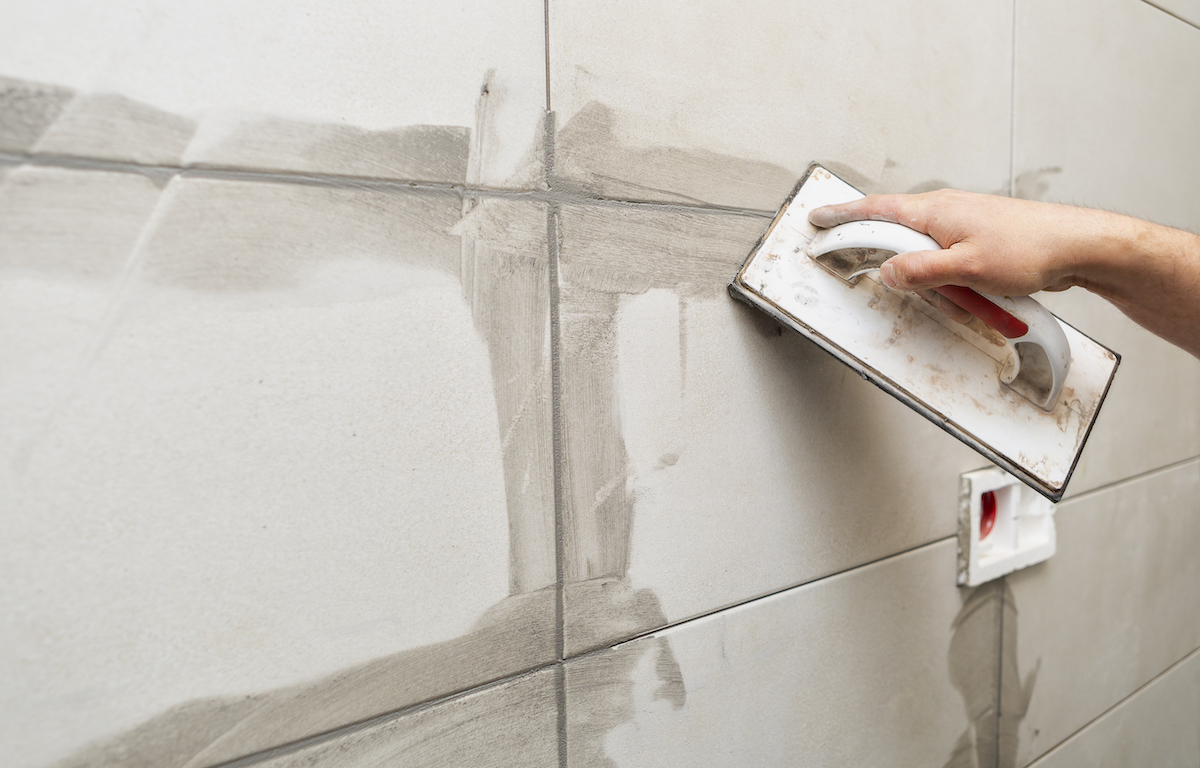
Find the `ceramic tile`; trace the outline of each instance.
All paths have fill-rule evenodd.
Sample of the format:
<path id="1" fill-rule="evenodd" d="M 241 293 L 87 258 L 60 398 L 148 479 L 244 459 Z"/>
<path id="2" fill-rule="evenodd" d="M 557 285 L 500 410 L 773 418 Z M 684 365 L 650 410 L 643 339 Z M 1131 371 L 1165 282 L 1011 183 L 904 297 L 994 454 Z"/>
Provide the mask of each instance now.
<path id="1" fill-rule="evenodd" d="M 555 768 L 559 765 L 555 670 L 543 670 L 522 678 L 452 699 L 282 756 L 256 763 L 264 768 L 299 768 L 334 765 L 344 768 L 390 765 L 402 765 L 411 768 L 453 766 L 528 766 L 532 768 Z"/>
<path id="2" fill-rule="evenodd" d="M 1038 297 L 1049 309 L 1121 354 L 1121 362 L 1102 409 L 1078 463 L 1067 492 L 1068 497 L 1192 457 L 1200 455 L 1200 360 L 1140 328 L 1105 300 L 1077 288 L 1063 293 L 1043 293 Z"/>
<path id="3" fill-rule="evenodd" d="M 875 564 L 718 613 L 565 663 L 568 766 L 713 765 L 872 765 L 909 766 L 995 764 L 995 716 L 1000 604 L 999 583 L 968 591 L 954 587 L 955 544 L 946 540 Z"/>
<path id="4" fill-rule="evenodd" d="M 1196 27 L 1200 28 L 1200 0 L 1152 0 L 1146 0 L 1149 4 L 1162 10 L 1174 16 L 1179 20 Z"/>
<path id="5" fill-rule="evenodd" d="M 560 220 L 560 316 L 564 465 L 565 649 L 570 654 L 814 579 L 956 533 L 958 474 L 985 464 L 979 456 L 812 345 L 727 295 L 726 285 L 768 222 L 762 218 L 593 206 L 566 206 Z"/>
<path id="6" fill-rule="evenodd" d="M 814 159 L 867 191 L 904 191 L 950 185 L 978 191 L 1007 191 L 1009 174 L 1012 5 L 1006 0 L 979 3 L 911 2 L 871 5 L 849 2 L 732 4 L 713 1 L 638 3 L 622 0 L 599 2 L 555 0 L 549 4 L 551 104 L 557 118 L 555 185 L 623 199 L 695 202 L 774 210 Z"/>
<path id="7" fill-rule="evenodd" d="M 1017 3 L 1015 142 L 1016 189 L 1018 196 L 1102 207 L 1189 229 L 1200 229 L 1200 211 L 1193 203 L 1200 191 L 1200 154 L 1195 151 L 1194 127 L 1200 120 L 1200 94 L 1193 86 L 1200 76 L 1200 32 L 1144 3 L 1105 0 L 1100 3 L 1055 0 Z M 1073 493 L 1105 484 L 1200 454 L 1200 362 L 1139 329 L 1103 301 L 1073 292 L 1044 298 L 1049 308 L 1123 355 L 1122 364 L 1073 483 Z"/>
<path id="8" fill-rule="evenodd" d="M 1095 768 L 1122 768 L 1126 766 L 1154 766 L 1158 768 L 1192 768 L 1200 758 L 1200 652 L 1194 652 L 1188 658 L 1093 722 L 1035 763 L 1036 768 L 1071 768 L 1075 766 L 1091 766 Z"/>
<path id="9" fill-rule="evenodd" d="M 8 765 L 210 765 L 528 669 L 554 658 L 555 560 L 550 435 L 546 212 L 540 205 L 495 199 L 176 177 L 162 189 L 142 176 L 18 167 L 0 185 L 2 325 L 4 401 L 2 506 L 12 513 L 0 552 L 0 611 L 11 618 L 0 627 L 0 741 Z"/>
<path id="10" fill-rule="evenodd" d="M 1027 765 L 1200 646 L 1200 564 L 1194 556 L 1200 541 L 1200 462 L 1194 461 L 1060 504 L 1057 514 L 1057 552 L 1049 561 L 1009 576 L 1013 612 L 1020 617 L 1019 633 L 1005 621 L 1004 646 L 1014 654 L 1021 674 L 1004 677 L 1001 746 L 1007 765 Z"/>
<path id="11" fill-rule="evenodd" d="M 21 111 L 0 115 L 0 148 L 148 163 L 218 165 L 493 186 L 526 187 L 539 182 L 545 100 L 544 17 L 542 5 L 514 0 L 478 5 L 366 2 L 350 8 L 323 0 L 257 3 L 252 14 L 233 1 L 158 4 L 151 14 L 140 0 L 109 2 L 102 11 L 80 0 L 54 0 L 10 8 L 0 35 L 0 92 L 20 101 Z"/>

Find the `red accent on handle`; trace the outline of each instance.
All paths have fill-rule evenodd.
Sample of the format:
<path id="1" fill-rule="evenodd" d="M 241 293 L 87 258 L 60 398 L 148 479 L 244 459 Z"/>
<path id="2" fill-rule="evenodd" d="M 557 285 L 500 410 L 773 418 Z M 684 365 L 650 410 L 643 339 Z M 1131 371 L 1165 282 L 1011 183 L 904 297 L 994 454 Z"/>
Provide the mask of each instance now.
<path id="1" fill-rule="evenodd" d="M 1019 338 L 1027 334 L 1029 330 L 1028 325 L 972 289 L 959 286 L 943 286 L 933 289 L 953 303 L 977 317 L 983 322 L 1009 339 Z"/>

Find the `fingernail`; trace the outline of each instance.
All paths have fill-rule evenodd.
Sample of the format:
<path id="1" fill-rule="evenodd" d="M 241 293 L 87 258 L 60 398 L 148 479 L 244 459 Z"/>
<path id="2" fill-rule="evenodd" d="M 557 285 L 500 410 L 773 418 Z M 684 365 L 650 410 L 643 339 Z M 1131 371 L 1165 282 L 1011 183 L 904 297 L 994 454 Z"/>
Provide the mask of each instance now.
<path id="1" fill-rule="evenodd" d="M 881 265 L 880 270 L 880 278 L 885 285 L 891 288 L 897 288 L 897 283 L 895 273 L 895 268 L 890 260 Z"/>

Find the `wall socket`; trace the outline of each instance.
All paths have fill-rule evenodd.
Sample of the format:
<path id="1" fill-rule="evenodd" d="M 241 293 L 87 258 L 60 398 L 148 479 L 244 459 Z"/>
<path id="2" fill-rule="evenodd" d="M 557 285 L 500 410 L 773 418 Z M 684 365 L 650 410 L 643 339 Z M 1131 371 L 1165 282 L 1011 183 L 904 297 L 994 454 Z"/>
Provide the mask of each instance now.
<path id="1" fill-rule="evenodd" d="M 960 475 L 957 583 L 962 586 L 977 586 L 1012 572 L 1046 560 L 1054 554 L 1056 547 L 1056 534 L 1054 520 L 1055 505 L 1008 473 L 998 468 L 992 467 Z"/>

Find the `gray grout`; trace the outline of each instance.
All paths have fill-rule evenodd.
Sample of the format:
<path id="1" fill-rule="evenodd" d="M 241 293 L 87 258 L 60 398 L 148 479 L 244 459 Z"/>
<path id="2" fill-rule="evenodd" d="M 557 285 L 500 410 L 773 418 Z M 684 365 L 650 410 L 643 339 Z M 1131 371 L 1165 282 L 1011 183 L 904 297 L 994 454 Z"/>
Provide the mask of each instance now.
<path id="1" fill-rule="evenodd" d="M 1003 721 L 1002 723 L 1004 640 L 1004 625 L 1005 591 L 1007 584 L 1007 575 L 1000 577 L 1000 610 L 998 626 L 998 641 L 997 656 L 998 660 L 996 686 L 995 747 L 995 768 L 1001 768 L 1001 755 L 1002 747 L 1001 740 Z"/>
<path id="2" fill-rule="evenodd" d="M 1200 25 L 1193 21 L 1183 17 L 1151 0 L 1142 0 L 1148 5 L 1185 24 L 1197 29 L 1200 29 Z"/>
<path id="3" fill-rule="evenodd" d="M 561 368 L 559 257 L 559 204 L 551 202 L 547 206 L 547 255 L 549 267 L 549 306 L 551 373 L 552 452 L 556 586 L 555 614 L 556 634 L 555 659 L 560 671 L 556 677 L 557 740 L 560 768 L 566 768 L 567 749 L 565 671 L 562 667 L 565 644 L 565 579 L 564 526 L 563 511 L 565 495 Z M 545 117 L 544 169 L 547 186 L 551 185 L 553 177 L 555 115 L 548 111 Z"/>
<path id="4" fill-rule="evenodd" d="M 362 721 L 213 766 L 210 768 L 244 768 L 262 760 L 293 753 L 309 746 L 336 739 L 382 723 L 418 712 L 448 701 L 490 689 L 547 670 L 557 668 L 563 669 L 560 683 L 565 676 L 565 663 L 599 655 L 624 645 L 688 625 L 730 610 L 747 607 L 793 591 L 815 586 L 822 582 L 958 538 L 954 533 L 837 571 L 724 606 L 643 632 L 615 642 L 581 652 L 568 657 L 559 652 L 553 660 L 468 689 L 452 692 L 436 698 L 390 711 Z M 1079 499 L 1143 479 L 1157 473 L 1171 470 L 1192 462 L 1200 461 L 1200 456 L 1195 456 L 1088 491 L 1073 499 Z M 565 722 L 560 722 L 560 756 L 565 748 Z M 558 691 L 561 695 L 557 703 L 558 707 L 565 707 L 565 689 L 559 684 Z M 1159 675 L 1164 675 L 1184 660 L 1180 660 Z"/>
<path id="5" fill-rule="evenodd" d="M 421 712 L 450 701 L 490 690 L 545 671 L 559 665 L 555 662 L 537 666 L 463 690 L 454 692 L 353 723 L 337 727 L 324 732 L 208 766 L 207 768 L 243 768 L 267 760 L 289 755 L 310 747 L 337 740 L 382 724 Z"/>
<path id="6" fill-rule="evenodd" d="M 1016 174 L 1015 170 L 1016 150 L 1016 98 L 1017 76 L 1017 28 L 1018 0 L 1012 0 L 1012 18 L 1010 76 L 1010 152 L 1009 175 L 1009 197 L 1016 197 Z"/>
<path id="7" fill-rule="evenodd" d="M 745 216 L 757 218 L 772 218 L 776 211 L 710 204 L 678 203 L 603 197 L 556 189 L 552 185 L 545 189 L 510 189 L 439 182 L 342 175 L 328 173 L 254 169 L 226 166 L 188 166 L 154 165 L 94 158 L 51 154 L 19 154 L 0 152 L 0 166 L 27 165 L 85 171 L 98 171 L 137 174 L 157 180 L 168 180 L 177 176 L 232 181 L 285 184 L 341 189 L 351 189 L 406 194 L 423 194 L 468 195 L 583 206 L 611 207 L 662 212 Z"/>

